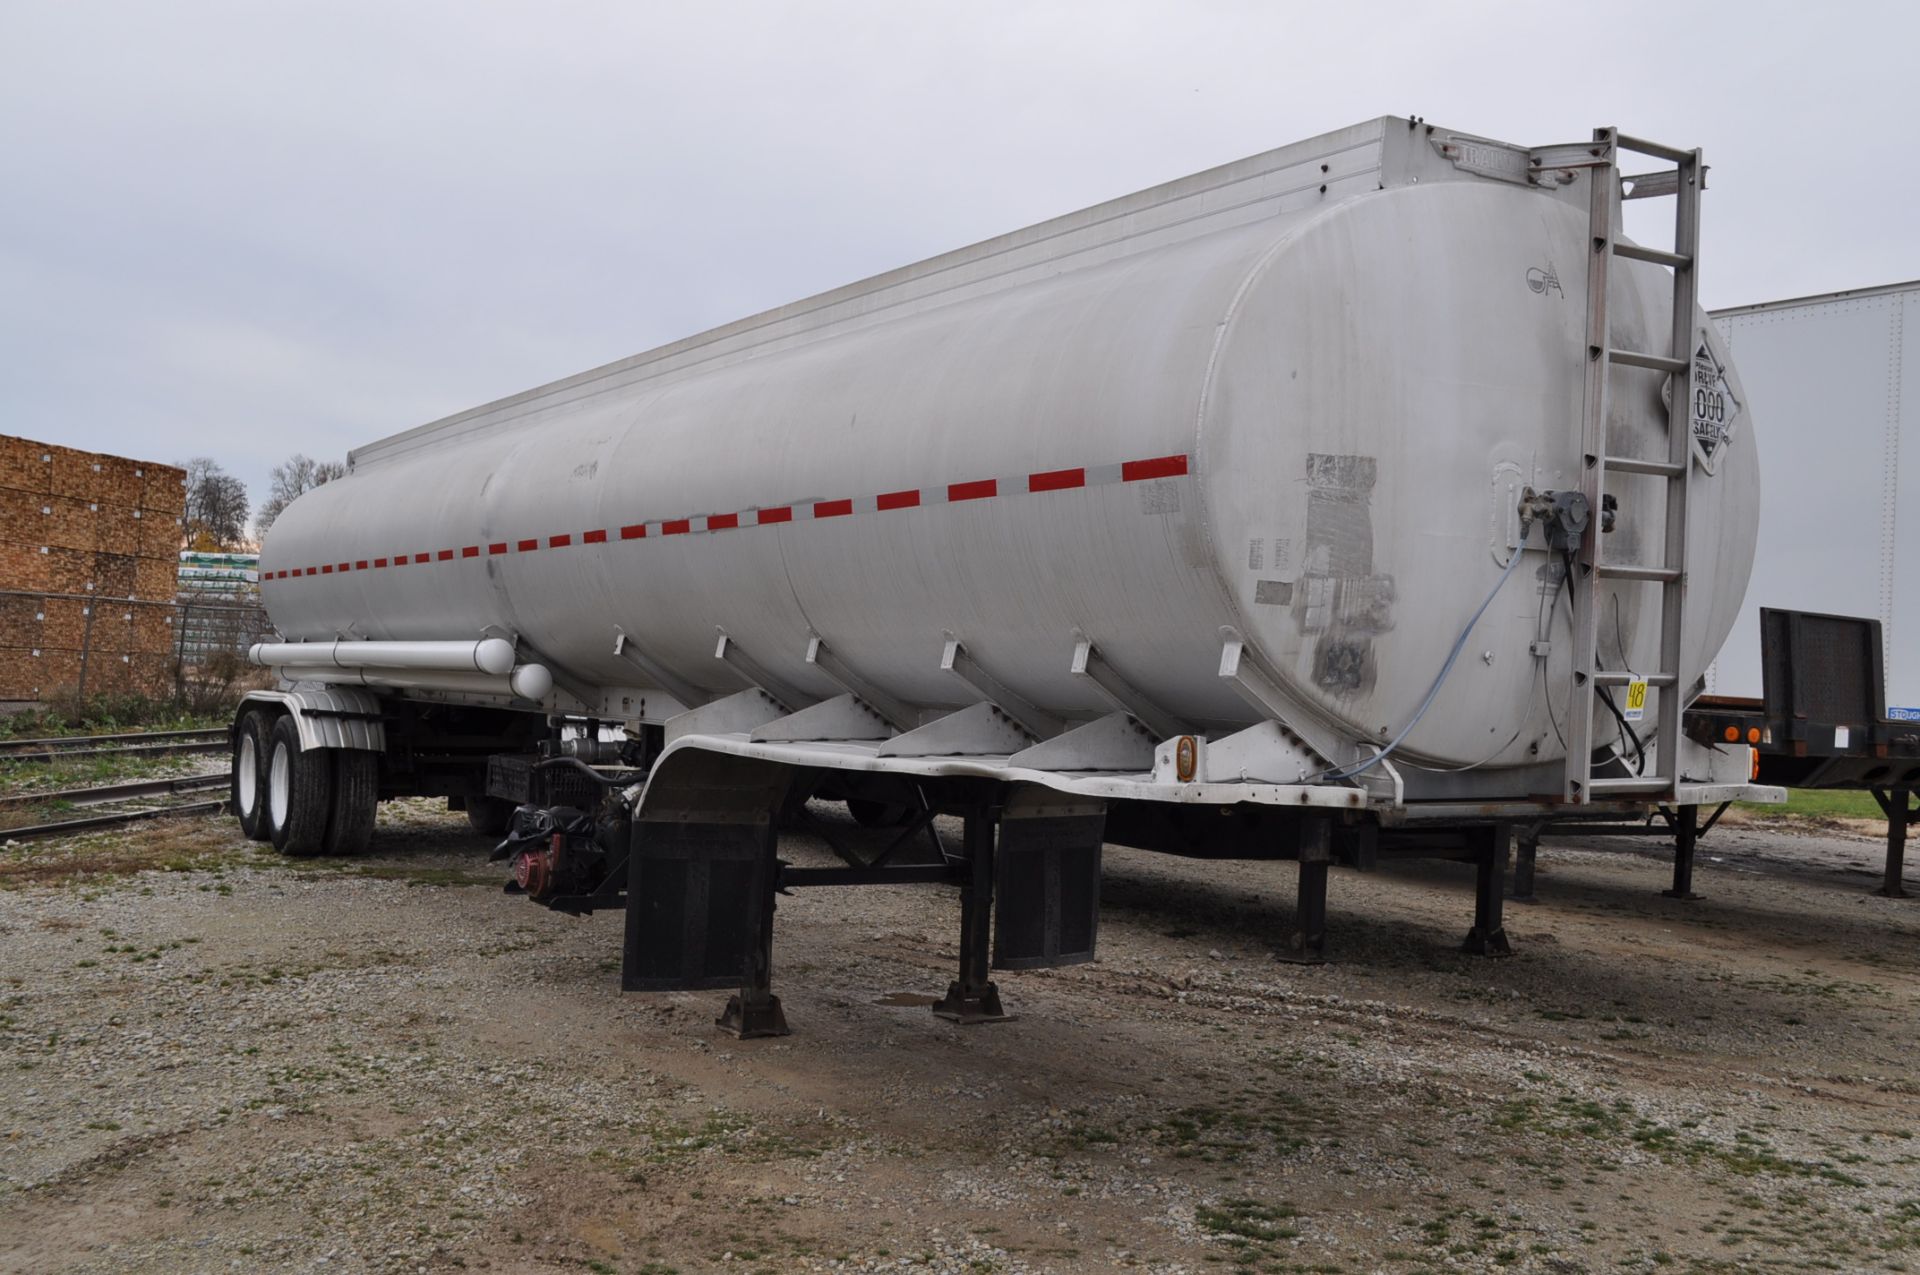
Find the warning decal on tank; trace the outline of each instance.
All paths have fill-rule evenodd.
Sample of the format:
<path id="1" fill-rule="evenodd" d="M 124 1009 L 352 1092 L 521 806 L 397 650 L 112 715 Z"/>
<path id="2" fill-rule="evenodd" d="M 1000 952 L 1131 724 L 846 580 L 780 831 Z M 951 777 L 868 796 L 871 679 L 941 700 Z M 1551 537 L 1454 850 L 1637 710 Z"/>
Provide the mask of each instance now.
<path id="1" fill-rule="evenodd" d="M 1725 374 L 1726 369 L 1713 352 L 1707 339 L 1702 333 L 1692 360 L 1690 420 L 1693 440 L 1697 456 L 1708 473 L 1713 473 L 1720 454 L 1731 440 L 1734 425 L 1741 406 L 1734 396 Z"/>

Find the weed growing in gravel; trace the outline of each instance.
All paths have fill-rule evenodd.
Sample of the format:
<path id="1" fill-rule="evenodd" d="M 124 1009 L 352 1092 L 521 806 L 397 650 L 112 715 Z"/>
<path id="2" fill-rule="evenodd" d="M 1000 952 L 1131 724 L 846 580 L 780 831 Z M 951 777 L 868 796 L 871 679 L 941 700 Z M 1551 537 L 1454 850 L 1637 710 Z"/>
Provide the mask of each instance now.
<path id="1" fill-rule="evenodd" d="M 1275 1245 L 1298 1237 L 1299 1231 L 1286 1223 L 1300 1215 L 1292 1205 L 1285 1203 L 1269 1203 L 1244 1197 L 1222 1199 L 1218 1204 L 1197 1206 L 1194 1223 L 1211 1239 L 1226 1245 L 1242 1268 L 1253 1269 L 1257 1263 L 1271 1256 Z"/>

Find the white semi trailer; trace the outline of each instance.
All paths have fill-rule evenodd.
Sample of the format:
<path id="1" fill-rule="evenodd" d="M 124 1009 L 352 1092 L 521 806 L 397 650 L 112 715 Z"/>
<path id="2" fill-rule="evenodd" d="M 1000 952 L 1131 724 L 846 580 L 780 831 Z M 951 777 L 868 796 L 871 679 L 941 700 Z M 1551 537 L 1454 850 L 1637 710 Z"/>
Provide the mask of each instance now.
<path id="1" fill-rule="evenodd" d="M 1577 145 L 1527 148 L 1388 116 L 1027 228 L 394 436 L 352 453 L 348 474 L 291 504 L 262 547 L 262 595 L 282 639 L 255 651 L 281 688 L 249 698 L 235 725 L 235 805 L 244 827 L 291 853 L 352 852 L 365 844 L 379 797 L 444 793 L 505 842 L 522 889 L 566 911 L 627 907 L 627 987 L 740 986 L 726 1021 L 749 1035 L 783 1026 L 767 980 L 773 891 L 784 886 L 937 879 L 963 881 L 962 970 L 940 1010 L 964 1020 L 998 1015 L 989 970 L 1091 957 L 1102 841 L 1186 853 L 1299 859 L 1302 895 L 1291 950 L 1320 955 L 1327 861 L 1408 852 L 1468 858 L 1480 868 L 1473 950 L 1505 951 L 1498 902 L 1508 820 L 1756 797 L 1747 748 L 1685 742 L 1678 719 L 1740 611 L 1758 528 L 1759 469 L 1732 359 L 1695 301 L 1700 155 L 1600 131 Z M 777 862 L 775 827 L 809 795 L 844 799 L 863 821 L 901 823 L 896 849 L 943 811 L 964 816 L 964 844 L 929 862 L 801 873 Z M 1672 198 L 1672 247 L 1636 245 L 1618 232 L 1622 199 Z"/>
<path id="2" fill-rule="evenodd" d="M 1708 692 L 1716 696 L 1759 697 L 1762 690 L 1760 607 L 1878 618 L 1884 643 L 1886 711 L 1891 720 L 1920 721 L 1920 593 L 1904 569 L 1920 570 L 1920 393 L 1905 388 L 1907 367 L 1920 379 L 1920 281 L 1729 308 L 1713 312 L 1714 325 L 1745 368 L 1746 388 L 1760 408 L 1752 429 L 1765 454 L 1762 521 L 1753 581 L 1736 626 L 1709 672 Z"/>

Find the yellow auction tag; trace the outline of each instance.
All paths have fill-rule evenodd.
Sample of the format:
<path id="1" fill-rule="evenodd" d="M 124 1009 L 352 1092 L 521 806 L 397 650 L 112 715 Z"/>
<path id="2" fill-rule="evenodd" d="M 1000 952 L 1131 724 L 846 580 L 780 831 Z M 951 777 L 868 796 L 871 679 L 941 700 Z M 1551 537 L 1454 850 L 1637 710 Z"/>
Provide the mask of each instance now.
<path id="1" fill-rule="evenodd" d="M 1624 719 L 1630 722 L 1637 722 L 1644 719 L 1648 688 L 1648 680 L 1641 678 L 1634 678 L 1627 683 L 1625 707 L 1622 715 Z"/>

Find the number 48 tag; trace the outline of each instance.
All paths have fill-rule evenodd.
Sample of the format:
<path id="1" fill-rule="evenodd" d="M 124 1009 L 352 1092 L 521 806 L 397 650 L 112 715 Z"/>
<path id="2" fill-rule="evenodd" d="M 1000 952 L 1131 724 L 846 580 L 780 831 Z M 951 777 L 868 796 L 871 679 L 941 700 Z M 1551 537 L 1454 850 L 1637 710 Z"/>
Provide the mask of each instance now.
<path id="1" fill-rule="evenodd" d="M 1644 719 L 1648 688 L 1647 679 L 1634 678 L 1627 683 L 1625 706 L 1622 715 L 1625 721 L 1638 722 Z"/>

